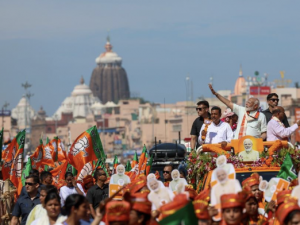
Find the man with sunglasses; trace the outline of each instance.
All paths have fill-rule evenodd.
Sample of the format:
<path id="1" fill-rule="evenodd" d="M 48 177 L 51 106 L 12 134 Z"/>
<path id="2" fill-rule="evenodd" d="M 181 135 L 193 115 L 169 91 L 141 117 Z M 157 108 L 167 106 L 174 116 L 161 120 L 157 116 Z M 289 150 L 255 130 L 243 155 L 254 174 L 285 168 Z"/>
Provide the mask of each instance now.
<path id="1" fill-rule="evenodd" d="M 197 104 L 196 110 L 198 114 L 199 117 L 195 119 L 195 120 L 193 123 L 190 134 L 191 136 L 191 148 L 192 150 L 199 147 L 198 138 L 200 136 L 200 132 L 201 128 L 205 121 L 210 121 L 209 104 L 208 102 L 204 100 L 205 101 L 199 101 Z"/>
<path id="2" fill-rule="evenodd" d="M 164 168 L 163 172 L 164 184 L 165 187 L 169 187 L 169 184 L 172 180 L 171 173 L 173 169 L 173 167 L 170 163 L 170 165 L 166 165 Z"/>
<path id="3" fill-rule="evenodd" d="M 96 181 L 96 184 L 89 189 L 86 196 L 89 203 L 90 208 L 92 216 L 95 218 L 96 214 L 96 212 L 95 212 L 101 201 L 102 201 L 109 197 L 108 196 L 109 187 L 108 184 L 106 184 L 107 177 L 106 172 L 102 169 L 97 169 L 95 172 L 94 177 Z"/>
<path id="4" fill-rule="evenodd" d="M 39 179 L 38 177 L 31 174 L 27 177 L 26 178 L 25 184 L 26 190 L 27 193 L 24 195 L 19 197 L 13 209 L 12 214 L 11 225 L 15 225 L 19 224 L 19 217 L 21 217 L 21 225 L 25 225 L 28 216 L 31 211 L 36 205 L 41 204 L 39 197 L 40 197 L 39 194 L 38 190 L 39 186 Z"/>
<path id="5" fill-rule="evenodd" d="M 267 102 L 269 106 L 269 108 L 263 111 L 262 111 L 266 117 L 267 125 L 272 118 L 272 112 L 274 108 L 274 107 L 278 106 L 279 100 L 279 98 L 277 94 L 275 93 L 270 93 L 267 97 Z M 284 116 L 281 122 L 283 123 L 285 127 L 290 127 L 290 126 L 287 119 L 286 115 L 284 113 Z"/>

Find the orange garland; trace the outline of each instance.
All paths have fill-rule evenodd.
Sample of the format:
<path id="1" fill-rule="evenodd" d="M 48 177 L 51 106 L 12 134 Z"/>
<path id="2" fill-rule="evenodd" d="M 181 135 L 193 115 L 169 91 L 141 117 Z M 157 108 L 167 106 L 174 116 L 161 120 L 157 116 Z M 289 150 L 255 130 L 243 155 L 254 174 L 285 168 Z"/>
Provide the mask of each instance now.
<path id="1" fill-rule="evenodd" d="M 207 135 L 207 130 L 209 125 L 211 124 L 211 120 L 206 120 L 204 121 L 205 125 L 204 130 Z M 205 141 L 206 135 L 205 136 L 201 136 L 202 141 Z"/>
<path id="2" fill-rule="evenodd" d="M 276 140 L 274 144 L 268 149 L 269 153 L 269 158 L 265 161 L 266 165 L 270 166 L 273 160 L 273 156 L 275 153 L 275 151 L 279 150 L 282 146 L 282 142 L 280 140 Z"/>
<path id="3" fill-rule="evenodd" d="M 203 145 L 203 151 L 206 152 L 214 152 L 220 155 L 223 154 L 227 156 L 225 157 L 229 157 L 229 153 L 221 148 L 213 145 Z"/>

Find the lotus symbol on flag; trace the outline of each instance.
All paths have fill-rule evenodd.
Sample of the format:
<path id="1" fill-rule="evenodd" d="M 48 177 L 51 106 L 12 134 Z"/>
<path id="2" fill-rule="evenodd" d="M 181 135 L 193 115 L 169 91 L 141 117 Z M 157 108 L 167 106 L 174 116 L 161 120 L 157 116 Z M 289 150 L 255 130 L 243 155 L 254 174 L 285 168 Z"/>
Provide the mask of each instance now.
<path id="1" fill-rule="evenodd" d="M 89 148 L 89 142 L 85 135 L 84 137 L 78 140 L 76 144 L 75 142 L 74 148 L 72 152 L 73 156 L 75 156 L 79 153 L 82 152 L 84 153 L 83 157 L 87 157 L 88 155 L 88 154 L 85 150 L 88 146 Z"/>
<path id="2" fill-rule="evenodd" d="M 39 151 L 37 158 L 34 158 L 33 156 L 32 160 L 36 163 L 40 162 L 42 159 L 43 154 L 42 151 Z"/>
<path id="3" fill-rule="evenodd" d="M 45 152 L 45 154 L 44 158 L 47 159 L 52 159 L 51 150 L 48 146 L 44 148 Z"/>

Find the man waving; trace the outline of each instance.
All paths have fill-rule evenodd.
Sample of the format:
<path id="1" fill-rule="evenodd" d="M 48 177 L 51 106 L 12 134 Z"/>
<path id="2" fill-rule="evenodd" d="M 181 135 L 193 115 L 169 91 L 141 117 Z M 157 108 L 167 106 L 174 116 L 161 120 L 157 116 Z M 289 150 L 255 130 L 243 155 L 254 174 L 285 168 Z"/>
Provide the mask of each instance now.
<path id="1" fill-rule="evenodd" d="M 266 118 L 264 114 L 259 112 L 258 110 L 260 103 L 258 99 L 256 98 L 249 98 L 246 103 L 245 107 L 239 106 L 233 103 L 232 102 L 216 92 L 213 88 L 211 84 L 209 84 L 209 87 L 211 91 L 215 96 L 235 113 L 237 114 L 239 118 L 238 123 L 237 129 L 235 134 L 234 139 L 238 139 L 246 135 L 248 135 L 252 136 L 256 138 L 261 138 L 264 140 L 266 139 L 266 135 L 267 127 Z"/>

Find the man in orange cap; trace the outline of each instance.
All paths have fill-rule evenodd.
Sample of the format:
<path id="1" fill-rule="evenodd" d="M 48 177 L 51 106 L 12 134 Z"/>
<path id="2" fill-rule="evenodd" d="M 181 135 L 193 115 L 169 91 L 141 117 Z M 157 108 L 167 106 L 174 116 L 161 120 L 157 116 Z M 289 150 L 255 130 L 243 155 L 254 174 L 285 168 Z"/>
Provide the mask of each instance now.
<path id="1" fill-rule="evenodd" d="M 211 218 L 208 211 L 208 202 L 207 202 L 203 200 L 196 200 L 193 202 L 195 213 L 198 219 L 198 225 L 206 225 L 210 224 Z"/>
<path id="2" fill-rule="evenodd" d="M 265 213 L 265 203 L 263 200 L 263 192 L 259 190 L 260 177 L 258 173 L 252 173 L 251 176 L 244 180 L 242 183 L 243 190 L 247 191 L 251 191 L 255 198 L 257 199 L 259 208 L 259 210 L 258 208 L 259 214 L 264 215 Z"/>
<path id="3" fill-rule="evenodd" d="M 284 203 L 280 205 L 276 211 L 276 217 L 281 225 L 299 225 L 300 223 L 300 208 L 297 203 L 297 200 L 294 198 L 289 198 L 291 199 L 286 199 Z"/>
<path id="4" fill-rule="evenodd" d="M 145 224 L 150 221 L 151 215 L 151 203 L 148 199 L 147 196 L 149 195 L 146 193 L 133 193 L 135 194 L 131 194 L 131 207 L 129 219 L 129 225 L 134 225 Z"/>
<path id="5" fill-rule="evenodd" d="M 221 224 L 228 225 L 238 225 L 242 224 L 243 214 L 243 210 L 245 202 L 245 194 L 241 192 L 240 192 L 236 194 L 225 194 L 221 196 L 221 202 L 222 216 L 222 220 Z"/>
<path id="6" fill-rule="evenodd" d="M 106 206 L 106 225 L 128 225 L 129 223 L 130 205 L 131 204 L 125 201 L 110 201 Z"/>

